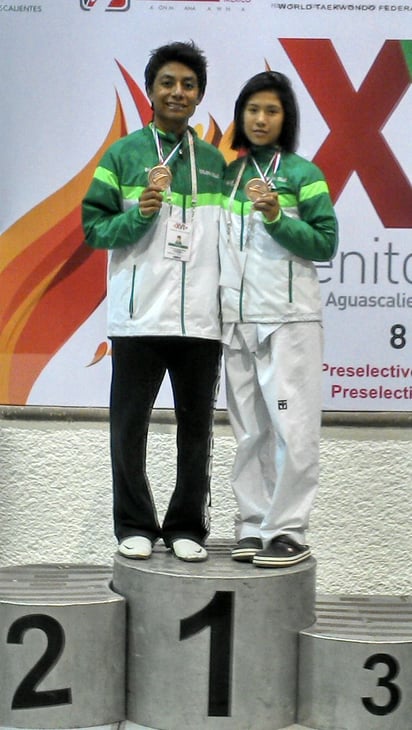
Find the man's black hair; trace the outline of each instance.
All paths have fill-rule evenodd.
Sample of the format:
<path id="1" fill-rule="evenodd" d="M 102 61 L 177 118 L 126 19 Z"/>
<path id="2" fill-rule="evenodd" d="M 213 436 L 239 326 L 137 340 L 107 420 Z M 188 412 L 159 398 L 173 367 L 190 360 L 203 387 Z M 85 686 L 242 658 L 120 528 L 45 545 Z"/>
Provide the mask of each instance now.
<path id="1" fill-rule="evenodd" d="M 148 93 L 152 90 L 155 78 L 160 69 L 166 64 L 172 62 L 178 62 L 184 64 L 194 72 L 197 78 L 200 95 L 203 96 L 205 91 L 207 79 L 207 61 L 202 51 L 197 47 L 193 41 L 188 42 L 175 42 L 164 45 L 152 51 L 144 73 L 146 90 Z"/>

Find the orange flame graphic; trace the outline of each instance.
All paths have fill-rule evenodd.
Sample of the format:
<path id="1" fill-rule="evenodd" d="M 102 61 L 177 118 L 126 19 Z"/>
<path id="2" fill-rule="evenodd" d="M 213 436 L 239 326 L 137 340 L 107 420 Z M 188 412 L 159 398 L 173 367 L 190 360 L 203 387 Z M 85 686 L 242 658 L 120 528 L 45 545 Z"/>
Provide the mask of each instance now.
<path id="1" fill-rule="evenodd" d="M 93 251 L 84 244 L 81 223 L 80 205 L 103 150 L 126 132 L 119 99 L 117 99 L 114 120 L 105 142 L 83 170 L 63 187 L 31 210 L 2 234 L 0 252 L 0 402 L 7 404 L 24 404 L 37 377 L 51 358 L 97 307 L 105 297 L 106 253 Z"/>
<path id="2" fill-rule="evenodd" d="M 123 111 L 117 94 L 114 118 L 105 141 L 83 170 L 63 187 L 29 211 L 1 235 L 0 251 L 0 403 L 7 404 L 24 405 L 36 380 L 49 361 L 100 304 L 106 295 L 106 252 L 90 250 L 84 243 L 81 222 L 81 203 L 100 158 L 107 147 L 127 132 Z M 232 124 L 223 135 L 214 118 L 209 115 L 209 127 L 205 134 L 201 124 L 196 127 L 198 135 L 219 148 L 229 163 L 238 154 L 230 149 Z M 125 68 L 117 61 L 118 66 L 144 126 L 152 119 L 152 108 L 147 98 Z M 108 343 L 100 343 L 86 367 L 94 365 L 111 352 Z"/>

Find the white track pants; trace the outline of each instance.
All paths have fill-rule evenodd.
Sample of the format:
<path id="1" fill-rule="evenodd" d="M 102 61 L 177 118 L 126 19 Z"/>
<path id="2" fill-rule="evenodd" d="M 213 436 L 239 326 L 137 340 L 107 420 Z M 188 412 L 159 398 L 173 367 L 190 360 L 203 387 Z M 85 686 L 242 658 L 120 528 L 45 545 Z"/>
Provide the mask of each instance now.
<path id="1" fill-rule="evenodd" d="M 286 534 L 303 544 L 310 513 L 317 490 L 319 477 L 319 443 L 320 439 L 323 332 L 320 322 L 283 324 L 252 351 L 245 346 L 240 350 L 224 345 L 228 413 L 237 443 L 237 450 L 232 472 L 232 485 L 239 509 L 235 524 L 237 540 L 249 536 L 261 537 L 265 547 L 275 536 Z"/>

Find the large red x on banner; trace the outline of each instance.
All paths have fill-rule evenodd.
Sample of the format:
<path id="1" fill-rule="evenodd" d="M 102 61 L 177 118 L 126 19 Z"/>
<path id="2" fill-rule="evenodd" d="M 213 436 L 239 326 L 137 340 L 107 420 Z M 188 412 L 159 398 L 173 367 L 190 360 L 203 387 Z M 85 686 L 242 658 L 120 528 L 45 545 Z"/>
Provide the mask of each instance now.
<path id="1" fill-rule="evenodd" d="M 298 72 L 331 131 L 313 159 L 326 175 L 333 199 L 338 198 L 352 173 L 357 173 L 385 227 L 400 228 L 412 228 L 412 190 L 410 182 L 386 141 L 381 131 L 410 85 L 411 79 L 400 41 L 390 40 L 385 42 L 362 84 L 356 93 L 330 39 L 279 39 L 282 45 Z"/>

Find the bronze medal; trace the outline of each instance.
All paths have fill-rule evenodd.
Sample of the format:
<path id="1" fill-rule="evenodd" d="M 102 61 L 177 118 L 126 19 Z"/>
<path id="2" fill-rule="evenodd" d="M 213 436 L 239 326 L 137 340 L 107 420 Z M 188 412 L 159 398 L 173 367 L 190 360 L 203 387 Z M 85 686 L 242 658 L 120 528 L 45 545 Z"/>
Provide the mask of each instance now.
<path id="1" fill-rule="evenodd" d="M 150 169 L 148 175 L 148 179 L 149 185 L 157 186 L 162 190 L 167 190 L 171 184 L 172 178 L 172 174 L 170 170 L 167 166 L 159 164 Z"/>
<path id="2" fill-rule="evenodd" d="M 244 191 L 247 197 L 250 201 L 255 202 L 257 199 L 270 192 L 270 188 L 266 182 L 260 178 L 253 178 L 247 182 L 245 186 Z"/>

